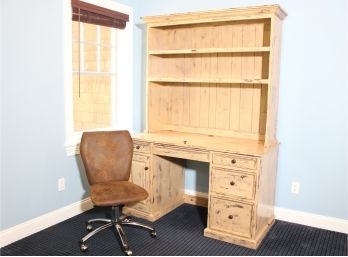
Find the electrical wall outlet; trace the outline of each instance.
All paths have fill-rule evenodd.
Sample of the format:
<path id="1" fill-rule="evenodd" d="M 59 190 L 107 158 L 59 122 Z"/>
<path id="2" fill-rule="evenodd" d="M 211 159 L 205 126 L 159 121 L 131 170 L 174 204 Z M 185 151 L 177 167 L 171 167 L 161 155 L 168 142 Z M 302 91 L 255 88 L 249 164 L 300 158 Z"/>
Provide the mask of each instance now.
<path id="1" fill-rule="evenodd" d="M 64 178 L 59 178 L 58 181 L 58 191 L 64 191 L 65 189 L 65 178 L 63 177 Z"/>
<path id="2" fill-rule="evenodd" d="M 292 182 L 291 191 L 293 194 L 299 194 L 300 188 L 300 183 L 298 182 Z"/>

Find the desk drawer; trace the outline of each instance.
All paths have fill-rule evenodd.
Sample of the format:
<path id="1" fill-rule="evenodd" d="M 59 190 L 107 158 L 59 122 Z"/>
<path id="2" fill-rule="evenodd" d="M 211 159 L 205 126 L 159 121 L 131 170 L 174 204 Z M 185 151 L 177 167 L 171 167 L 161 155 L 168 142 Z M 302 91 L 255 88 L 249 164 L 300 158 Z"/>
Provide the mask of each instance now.
<path id="1" fill-rule="evenodd" d="M 133 151 L 136 153 L 141 153 L 150 154 L 150 143 L 145 142 L 141 141 L 138 141 L 134 140 L 133 143 Z"/>
<path id="2" fill-rule="evenodd" d="M 153 150 L 153 154 L 158 155 L 173 157 L 185 159 L 201 161 L 205 162 L 209 162 L 209 151 L 196 148 L 184 147 L 170 145 L 162 144 L 154 144 Z"/>
<path id="3" fill-rule="evenodd" d="M 224 195 L 229 196 L 231 195 L 247 199 L 253 200 L 255 195 L 255 181 L 256 183 L 255 175 L 247 174 L 236 171 L 213 168 L 212 170 L 211 181 L 212 192 L 215 193 Z"/>
<path id="4" fill-rule="evenodd" d="M 212 159 L 212 164 L 217 165 L 225 166 L 231 168 L 240 168 L 256 170 L 258 166 L 258 158 L 239 156 L 241 155 L 231 155 L 219 153 L 214 153 Z"/>
<path id="5" fill-rule="evenodd" d="M 209 212 L 209 228 L 217 230 L 227 233 L 235 234 L 244 237 L 251 238 L 251 223 L 253 211 L 253 205 L 251 204 L 243 203 L 227 200 L 222 199 L 214 197 L 211 197 Z"/>

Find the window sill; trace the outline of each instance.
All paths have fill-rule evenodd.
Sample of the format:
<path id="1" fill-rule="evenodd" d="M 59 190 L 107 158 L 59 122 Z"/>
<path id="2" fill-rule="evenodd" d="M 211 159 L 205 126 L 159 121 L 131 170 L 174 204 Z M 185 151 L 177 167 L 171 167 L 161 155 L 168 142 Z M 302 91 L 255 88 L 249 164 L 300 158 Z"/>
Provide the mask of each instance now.
<path id="1" fill-rule="evenodd" d="M 74 133 L 69 139 L 68 137 L 65 144 L 65 148 L 67 156 L 72 156 L 81 154 L 80 153 L 80 145 L 82 134 L 82 132 L 78 133 Z"/>
<path id="2" fill-rule="evenodd" d="M 76 143 L 74 144 L 65 145 L 65 148 L 67 156 L 72 156 L 81 154 L 80 153 L 80 149 L 79 151 L 80 145 L 79 143 Z"/>

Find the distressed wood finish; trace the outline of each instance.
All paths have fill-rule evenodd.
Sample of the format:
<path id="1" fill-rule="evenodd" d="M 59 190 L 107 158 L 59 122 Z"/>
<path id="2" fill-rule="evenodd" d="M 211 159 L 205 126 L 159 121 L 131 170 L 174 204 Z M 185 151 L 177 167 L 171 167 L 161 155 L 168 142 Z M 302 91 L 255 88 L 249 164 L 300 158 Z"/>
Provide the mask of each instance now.
<path id="1" fill-rule="evenodd" d="M 125 206 L 123 212 L 126 214 L 131 214 L 135 216 L 147 219 L 151 221 L 155 221 L 184 202 L 183 189 L 184 178 L 183 165 L 183 160 L 171 158 L 172 157 L 163 157 L 149 154 L 155 151 L 152 143 L 141 140 L 134 140 L 134 151 L 130 181 L 142 187 L 148 191 L 149 197 L 145 200 L 141 202 Z"/>
<path id="2" fill-rule="evenodd" d="M 162 144 L 167 144 L 184 147 L 190 147 L 218 151 L 226 152 L 236 154 L 250 155 L 245 157 L 250 159 L 250 156 L 262 156 L 267 150 L 264 146 L 263 141 L 259 141 L 241 138 L 220 136 L 206 135 L 207 134 L 189 133 L 174 131 L 163 130 L 151 133 L 144 133 L 134 134 L 132 138 L 140 139 L 144 141 L 153 142 L 158 142 Z"/>
<path id="3" fill-rule="evenodd" d="M 253 216 L 253 204 L 243 202 L 239 202 L 212 197 L 210 201 L 210 205 L 209 207 L 210 211 L 209 218 L 209 227 L 213 230 L 220 231 L 226 233 L 230 233 L 248 238 L 252 238 L 251 224 Z"/>
<path id="4" fill-rule="evenodd" d="M 209 212 L 208 219 L 208 225 L 204 232 L 205 236 L 241 245 L 255 249 L 259 246 L 266 234 L 274 223 L 274 207 L 275 187 L 277 160 L 278 144 L 268 148 L 261 157 L 250 158 L 250 156 L 234 156 L 212 152 L 210 172 L 210 190 L 208 202 L 208 208 Z M 250 234 L 243 234 L 235 228 L 236 231 L 231 231 L 231 227 L 224 229 L 219 228 L 216 224 L 224 224 L 214 219 L 219 219 L 223 218 L 213 214 L 216 210 L 216 202 L 218 201 L 222 207 L 224 204 L 239 202 L 252 206 L 249 226 Z M 240 159 L 249 161 L 249 163 L 241 162 L 245 166 L 239 169 L 231 168 L 231 159 L 236 161 Z M 224 157 L 224 159 L 218 158 L 217 161 L 215 156 Z M 244 226 L 246 221 L 244 219 L 243 224 Z M 231 207 L 226 207 L 227 211 Z M 250 166 L 251 162 L 255 164 Z M 224 222 L 228 223 L 228 219 Z"/>
<path id="5" fill-rule="evenodd" d="M 245 157 L 233 155 L 228 155 L 221 153 L 214 153 L 212 157 L 212 163 L 213 165 L 217 165 L 224 166 L 230 168 L 241 168 L 254 170 L 257 169 L 258 165 L 258 159 L 256 158 L 249 157 Z"/>
<path id="6" fill-rule="evenodd" d="M 150 168 L 150 158 L 151 157 L 137 154 L 134 154 L 133 157 L 132 168 L 131 172 L 130 181 L 142 187 L 149 192 L 151 190 L 150 185 L 150 176 L 149 172 Z M 149 210 L 149 197 L 145 200 L 134 204 L 130 204 L 129 206 L 141 212 L 148 212 Z"/>
<path id="7" fill-rule="evenodd" d="M 263 232 L 264 230 L 268 230 L 270 225 L 274 220 L 274 208 L 275 196 L 276 180 L 278 153 L 278 145 L 277 145 L 270 148 L 270 149 L 266 154 L 262 156 L 260 169 L 259 174 L 259 179 L 257 193 L 256 197 L 258 205 L 257 206 L 257 222 L 256 233 L 259 234 Z"/>
<path id="8" fill-rule="evenodd" d="M 199 161 L 205 162 L 209 162 L 209 151 L 198 148 L 183 147 L 170 145 L 168 144 L 155 144 L 153 148 L 153 153 L 157 155 L 181 158 Z"/>
<path id="9" fill-rule="evenodd" d="M 148 132 L 156 131 L 160 128 L 177 131 L 241 137 L 257 140 L 263 140 L 265 136 L 267 109 L 262 107 L 267 105 L 267 91 L 269 67 L 270 41 L 263 38 L 269 34 L 271 19 L 259 19 L 249 21 L 202 24 L 202 28 L 197 26 L 179 27 L 149 28 L 148 82 L 149 90 L 149 114 Z M 170 38 L 158 39 L 165 35 Z M 189 43 L 182 44 L 183 40 Z M 170 44 L 164 44 L 169 40 Z M 182 49 L 179 47 L 191 47 Z"/>
<path id="10" fill-rule="evenodd" d="M 185 194 L 184 197 L 184 202 L 188 204 L 204 207 L 208 208 L 208 199 L 204 197 L 194 196 Z"/>
<path id="11" fill-rule="evenodd" d="M 133 144 L 133 149 L 134 153 L 146 154 L 150 154 L 150 144 L 146 142 L 138 141 L 134 141 Z"/>
<path id="12" fill-rule="evenodd" d="M 151 207 L 153 219 L 158 219 L 184 202 L 184 174 L 183 167 L 184 165 L 183 160 L 164 156 L 153 155 L 153 183 L 151 204 L 150 209 Z"/>
<path id="13" fill-rule="evenodd" d="M 276 130 L 278 107 L 279 84 L 280 54 L 281 35 L 282 25 L 282 20 L 276 17 L 272 19 L 271 37 L 272 41 L 271 46 L 272 50 L 270 54 L 269 67 L 269 75 L 270 83 L 268 87 L 267 116 L 266 127 L 265 146 L 271 145 L 277 142 L 276 135 Z"/>
<path id="14" fill-rule="evenodd" d="M 146 125 L 145 132 L 133 135 L 134 143 L 134 155 L 131 180 L 147 189 L 150 197 L 145 201 L 125 208 L 126 212 L 153 221 L 158 219 L 184 202 L 208 207 L 207 227 L 204 231 L 205 236 L 252 248 L 257 248 L 274 222 L 274 202 L 278 146 L 276 131 L 279 83 L 280 37 L 282 20 L 287 15 L 278 5 L 255 7 L 149 17 L 143 19 L 148 25 L 147 42 Z M 208 198 L 184 195 L 184 172 L 185 160 L 193 160 L 207 162 L 210 166 Z"/>
<path id="15" fill-rule="evenodd" d="M 249 174 L 238 171 L 221 169 L 217 168 L 213 168 L 211 176 L 211 192 L 215 194 L 219 194 L 223 196 L 226 195 L 228 196 L 231 195 L 245 199 L 253 200 L 255 195 L 255 191 L 256 181 L 254 174 Z"/>

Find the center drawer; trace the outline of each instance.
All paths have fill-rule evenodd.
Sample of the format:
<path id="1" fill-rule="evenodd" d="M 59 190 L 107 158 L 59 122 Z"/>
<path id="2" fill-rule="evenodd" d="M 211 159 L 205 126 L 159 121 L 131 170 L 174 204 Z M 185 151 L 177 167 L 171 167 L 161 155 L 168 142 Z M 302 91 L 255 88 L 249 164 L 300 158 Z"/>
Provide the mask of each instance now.
<path id="1" fill-rule="evenodd" d="M 153 150 L 153 154 L 158 155 L 167 156 L 185 159 L 200 161 L 205 162 L 209 162 L 209 151 L 207 150 L 203 150 L 198 148 L 186 147 L 176 146 L 164 144 L 154 144 Z"/>
<path id="2" fill-rule="evenodd" d="M 211 181 L 212 193 L 222 194 L 228 196 L 232 195 L 246 199 L 254 200 L 255 195 L 255 190 L 256 180 L 255 175 L 248 174 L 240 172 L 233 170 L 226 170 L 214 167 L 212 168 Z"/>

